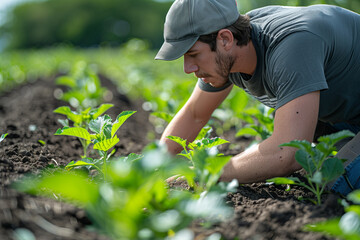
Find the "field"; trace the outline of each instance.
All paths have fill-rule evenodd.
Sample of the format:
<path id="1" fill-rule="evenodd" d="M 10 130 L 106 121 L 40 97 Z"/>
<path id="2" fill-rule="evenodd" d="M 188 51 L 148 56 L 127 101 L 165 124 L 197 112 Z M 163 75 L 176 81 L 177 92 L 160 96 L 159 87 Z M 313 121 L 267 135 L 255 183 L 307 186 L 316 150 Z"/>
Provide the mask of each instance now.
<path id="1" fill-rule="evenodd" d="M 0 220 L 1 226 L 0 239 L 12 239 L 16 236 L 23 234 L 21 230 L 26 229 L 30 231 L 36 239 L 108 239 L 105 235 L 94 232 L 90 227 L 92 222 L 87 216 L 85 211 L 65 202 L 43 197 L 34 196 L 19 192 L 10 188 L 12 182 L 27 173 L 36 173 L 48 164 L 65 165 L 72 160 L 76 160 L 81 152 L 81 147 L 78 141 L 74 138 L 52 135 L 60 125 L 57 121 L 58 116 L 52 112 L 57 107 L 64 105 L 62 101 L 55 99 L 53 93 L 56 87 L 53 79 L 46 79 L 23 85 L 3 94 L 0 98 L 1 126 L 7 130 L 9 134 L 2 144 L 0 151 L 1 187 L 0 193 L 1 211 Z M 307 232 L 302 230 L 305 224 L 313 223 L 343 215 L 343 209 L 337 202 L 337 197 L 332 195 L 324 195 L 325 201 L 320 207 L 308 201 L 299 201 L 298 197 L 310 197 L 310 193 L 299 187 L 295 187 L 286 192 L 284 187 L 260 183 L 249 185 L 240 185 L 235 193 L 230 193 L 225 197 L 226 202 L 233 209 L 234 215 L 231 219 L 217 223 L 207 228 L 201 225 L 199 221 L 195 221 L 188 227 L 195 232 L 195 239 L 204 239 L 217 231 L 225 239 L 331 239 L 315 233 Z M 117 154 L 125 155 L 131 153 L 140 153 L 149 142 L 143 136 L 145 132 L 150 131 L 153 127 L 148 121 L 149 113 L 141 109 L 141 100 L 134 101 L 118 93 L 110 81 L 103 79 L 103 84 L 113 91 L 113 102 L 115 106 L 110 115 L 123 110 L 132 109 L 137 111 L 132 120 L 125 123 L 119 135 L 121 142 L 116 146 Z M 250 142 L 245 138 L 235 139 L 233 132 L 228 132 L 223 134 L 240 146 L 237 150 L 242 149 Z M 234 154 L 234 152 L 223 145 L 221 151 L 226 154 Z M 37 140 L 42 140 L 47 144 L 41 145 Z"/>

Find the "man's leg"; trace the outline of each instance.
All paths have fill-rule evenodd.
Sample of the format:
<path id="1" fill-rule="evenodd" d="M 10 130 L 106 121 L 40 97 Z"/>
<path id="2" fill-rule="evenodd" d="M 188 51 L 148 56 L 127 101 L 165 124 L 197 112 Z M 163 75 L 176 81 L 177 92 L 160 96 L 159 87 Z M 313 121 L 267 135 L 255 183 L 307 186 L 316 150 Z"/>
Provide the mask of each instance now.
<path id="1" fill-rule="evenodd" d="M 346 159 L 348 160 L 344 163 L 345 173 L 340 177 L 327 185 L 327 189 L 342 195 L 345 196 L 352 191 L 360 188 L 360 125 L 356 125 L 345 123 L 330 124 L 319 121 L 317 126 L 315 135 L 314 142 L 316 142 L 317 138 L 324 135 L 328 135 L 342 130 L 349 130 L 358 135 L 352 138 L 347 138 L 342 140 L 336 144 L 338 151 L 336 156 L 340 159 Z"/>
<path id="2" fill-rule="evenodd" d="M 345 173 L 335 181 L 327 185 L 331 188 L 332 192 L 333 191 L 344 196 L 345 196 L 354 190 L 360 188 L 360 131 L 356 136 L 342 147 L 338 152 L 336 156 L 340 159 L 348 159 L 344 164 L 345 169 Z"/>

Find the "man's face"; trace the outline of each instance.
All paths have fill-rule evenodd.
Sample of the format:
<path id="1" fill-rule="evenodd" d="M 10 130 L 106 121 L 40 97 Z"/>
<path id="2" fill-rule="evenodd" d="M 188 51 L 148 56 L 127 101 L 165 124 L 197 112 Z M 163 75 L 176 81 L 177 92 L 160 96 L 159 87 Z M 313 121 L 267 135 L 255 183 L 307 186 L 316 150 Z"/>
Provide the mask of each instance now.
<path id="1" fill-rule="evenodd" d="M 209 45 L 203 42 L 197 41 L 193 46 L 184 56 L 184 71 L 189 74 L 194 73 L 196 77 L 200 78 L 205 82 L 209 84 L 214 87 L 220 87 L 226 84 L 231 69 L 234 63 L 234 57 L 222 52 L 218 48 L 215 52 L 211 50 Z"/>

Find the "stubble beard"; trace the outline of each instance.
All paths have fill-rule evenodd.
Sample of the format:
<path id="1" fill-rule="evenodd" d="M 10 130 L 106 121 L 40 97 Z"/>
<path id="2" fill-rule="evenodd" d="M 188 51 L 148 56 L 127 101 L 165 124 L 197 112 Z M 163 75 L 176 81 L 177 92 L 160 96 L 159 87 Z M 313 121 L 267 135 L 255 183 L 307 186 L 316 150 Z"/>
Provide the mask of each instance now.
<path id="1" fill-rule="evenodd" d="M 233 67 L 235 60 L 236 59 L 232 56 L 223 54 L 218 51 L 215 52 L 217 53 L 215 59 L 215 60 L 217 67 L 216 71 L 219 76 L 220 76 L 219 80 L 221 80 L 221 86 L 225 85 L 229 80 L 229 77 L 232 66 Z"/>

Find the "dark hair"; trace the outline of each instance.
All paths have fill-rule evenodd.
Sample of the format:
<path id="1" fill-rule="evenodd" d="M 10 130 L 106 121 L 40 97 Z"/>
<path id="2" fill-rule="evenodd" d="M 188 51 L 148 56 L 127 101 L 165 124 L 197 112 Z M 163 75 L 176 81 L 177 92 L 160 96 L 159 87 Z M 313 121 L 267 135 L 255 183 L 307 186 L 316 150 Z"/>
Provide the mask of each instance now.
<path id="1" fill-rule="evenodd" d="M 249 16 L 245 15 L 240 15 L 240 16 L 236 21 L 236 22 L 229 26 L 224 28 L 230 30 L 237 41 L 237 45 L 240 46 L 248 44 L 251 39 L 251 29 L 250 20 Z M 218 34 L 218 31 L 208 34 L 199 36 L 199 41 L 209 44 L 212 51 L 216 51 L 216 38 Z"/>

